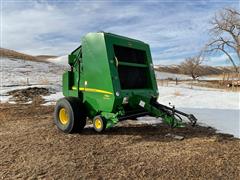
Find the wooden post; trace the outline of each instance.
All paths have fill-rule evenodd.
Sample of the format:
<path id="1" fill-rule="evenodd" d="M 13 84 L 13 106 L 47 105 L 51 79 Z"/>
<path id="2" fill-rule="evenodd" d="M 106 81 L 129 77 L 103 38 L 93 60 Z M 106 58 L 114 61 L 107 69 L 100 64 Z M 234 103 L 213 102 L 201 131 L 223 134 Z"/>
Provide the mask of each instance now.
<path id="1" fill-rule="evenodd" d="M 240 80 L 240 73 L 237 73 L 237 89 L 236 90 L 238 91 Z"/>
<path id="2" fill-rule="evenodd" d="M 226 75 L 224 71 L 223 76 L 223 78 L 221 84 L 222 87 L 225 83 L 225 77 Z"/>

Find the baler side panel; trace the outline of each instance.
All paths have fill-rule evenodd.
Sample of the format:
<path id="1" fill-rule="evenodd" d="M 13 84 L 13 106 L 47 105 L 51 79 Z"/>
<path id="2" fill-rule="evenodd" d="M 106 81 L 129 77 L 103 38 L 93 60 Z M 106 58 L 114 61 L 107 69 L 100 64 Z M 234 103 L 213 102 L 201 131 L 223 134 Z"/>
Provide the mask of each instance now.
<path id="1" fill-rule="evenodd" d="M 80 47 L 79 47 L 71 53 L 68 57 L 68 64 L 73 67 L 72 71 L 66 71 L 63 75 L 63 80 L 62 78 L 63 84 L 63 92 L 64 96 L 68 96 L 77 97 L 82 98 L 82 96 L 80 97 L 80 94 L 78 90 L 77 91 L 79 77 L 80 73 L 79 75 L 79 60 L 81 60 L 79 55 L 80 51 Z"/>
<path id="2" fill-rule="evenodd" d="M 108 112 L 112 112 L 114 100 L 114 94 L 111 75 L 106 48 L 104 37 L 103 33 L 90 33 L 85 36 L 83 40 L 82 39 L 83 69 L 81 75 L 80 85 L 80 89 L 83 93 L 84 102 L 85 102 L 92 113 L 90 114 L 92 115 L 97 112 L 102 112 L 100 111 Z"/>

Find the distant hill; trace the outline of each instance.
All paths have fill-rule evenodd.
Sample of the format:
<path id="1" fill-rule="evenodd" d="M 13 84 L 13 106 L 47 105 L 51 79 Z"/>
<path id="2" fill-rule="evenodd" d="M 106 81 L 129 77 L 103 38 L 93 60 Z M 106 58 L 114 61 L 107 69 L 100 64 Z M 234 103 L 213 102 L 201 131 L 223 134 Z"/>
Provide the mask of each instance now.
<path id="1" fill-rule="evenodd" d="M 231 67 L 215 66 L 217 67 L 202 65 L 200 68 L 201 75 L 216 75 L 225 73 L 229 73 L 234 72 L 234 69 Z M 165 72 L 177 74 L 182 74 L 181 68 L 180 65 L 173 65 L 165 66 L 158 65 L 154 66 L 154 68 L 156 71 L 162 72 Z"/>
<path id="2" fill-rule="evenodd" d="M 68 57 L 66 56 L 62 56 L 44 55 L 40 55 L 34 56 L 23 53 L 8 49 L 4 48 L 0 48 L 0 57 L 4 57 L 11 58 L 27 60 L 31 61 L 42 62 L 51 62 L 59 64 L 65 65 L 69 64 L 67 62 Z M 233 68 L 231 67 L 224 67 L 218 66 L 220 67 L 206 66 L 202 66 L 200 67 L 201 73 L 201 75 L 216 75 L 225 73 L 229 73 L 233 72 Z M 160 65 L 155 65 L 154 68 L 156 71 L 163 72 L 171 73 L 176 74 L 182 74 L 181 68 L 180 65 L 170 65 L 166 66 Z"/>
<path id="3" fill-rule="evenodd" d="M 13 58 L 26 60 L 33 61 L 44 62 L 48 62 L 47 59 L 52 58 L 56 58 L 57 56 L 46 55 L 42 55 L 34 56 L 23 53 L 18 52 L 13 50 L 2 48 L 0 48 L 0 56 L 2 57 Z"/>
<path id="4" fill-rule="evenodd" d="M 59 57 L 58 56 L 48 55 L 39 55 L 34 57 L 38 58 L 37 59 L 45 61 L 48 59 L 55 58 Z"/>

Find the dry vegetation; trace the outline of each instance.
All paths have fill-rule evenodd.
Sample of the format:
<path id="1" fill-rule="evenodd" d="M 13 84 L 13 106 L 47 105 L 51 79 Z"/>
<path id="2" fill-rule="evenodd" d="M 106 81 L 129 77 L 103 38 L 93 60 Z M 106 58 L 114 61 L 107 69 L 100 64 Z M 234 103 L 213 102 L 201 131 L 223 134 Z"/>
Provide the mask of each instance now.
<path id="1" fill-rule="evenodd" d="M 30 88 L 17 90 L 15 90 L 8 92 L 8 95 L 11 95 L 10 101 L 16 102 L 19 103 L 24 103 L 35 100 L 35 101 L 39 99 L 40 96 L 41 98 L 41 95 L 48 96 L 46 95 L 50 95 L 50 90 L 45 88 L 35 87 Z"/>
<path id="2" fill-rule="evenodd" d="M 175 91 L 174 94 L 176 96 L 183 96 L 183 94 L 181 92 L 177 91 Z"/>
<path id="3" fill-rule="evenodd" d="M 49 58 L 53 58 L 57 56 L 44 55 L 34 56 L 22 53 L 16 51 L 3 48 L 0 48 L 0 56 L 3 57 L 13 58 L 26 60 L 33 61 L 38 61 L 42 62 L 40 61 L 47 62 L 45 61 Z"/>
<path id="4" fill-rule="evenodd" d="M 181 80 L 173 78 L 158 80 L 159 85 L 163 86 L 167 86 L 170 84 L 179 84 L 183 83 L 188 84 L 192 87 L 193 85 L 196 86 L 206 87 L 213 88 L 224 89 L 234 91 L 239 91 L 240 89 L 240 74 L 238 73 L 233 73 L 233 67 L 219 67 L 203 66 L 199 66 L 197 70 L 197 79 L 193 80 L 187 79 L 189 80 Z M 191 75 L 188 73 L 192 71 L 183 71 L 181 65 L 173 65 L 171 66 L 159 66 L 154 70 L 161 72 L 165 72 L 177 74 L 182 74 Z M 206 77 L 210 79 L 208 80 L 204 80 L 200 78 L 200 80 L 199 81 L 198 76 L 208 76 Z"/>
<path id="5" fill-rule="evenodd" d="M 220 67 L 207 66 L 201 65 L 199 68 L 200 75 L 220 75 L 226 73 L 232 73 L 233 71 L 233 67 L 222 67 L 218 66 Z M 182 72 L 181 65 L 172 65 L 168 66 L 158 66 L 154 69 L 157 71 L 163 72 L 167 72 L 177 74 L 182 74 Z"/>
<path id="6" fill-rule="evenodd" d="M 194 89 L 194 86 L 205 87 L 209 88 L 220 89 L 226 91 L 239 92 L 240 90 L 240 86 L 233 86 L 229 87 L 228 84 L 234 82 L 238 82 L 236 81 L 231 81 L 213 80 L 194 80 L 196 81 L 190 80 L 178 80 L 178 85 L 184 85 Z M 166 79 L 162 80 L 157 80 L 159 86 L 169 86 L 176 85 L 176 81 L 175 81 L 171 79 Z M 176 96 L 181 96 L 181 94 L 177 91 L 173 94 Z"/>
<path id="7" fill-rule="evenodd" d="M 37 89 L 33 89 L 14 91 L 13 96 L 18 98 L 23 96 L 28 97 L 36 91 L 37 96 L 31 98 L 32 104 L 17 104 L 29 100 L 28 98 L 23 98 L 15 104 L 0 104 L 0 170 L 0 179 L 190 179 L 194 178 L 201 179 L 238 179 L 240 168 L 240 140 L 235 138 L 230 135 L 216 133 L 214 129 L 207 127 L 196 126 L 196 127 L 187 126 L 183 128 L 171 129 L 165 125 L 161 124 L 156 126 L 146 125 L 138 125 L 124 121 L 117 127 L 108 130 L 102 134 L 97 134 L 89 125 L 79 134 L 64 134 L 58 130 L 53 123 L 53 106 L 42 106 L 43 100 L 39 95 L 49 93 L 44 89 L 41 88 Z M 177 140 L 167 134 L 169 133 L 177 135 L 184 136 L 184 140 Z"/>
<path id="8" fill-rule="evenodd" d="M 53 106 L 42 106 L 38 103 L 24 105 L 14 104 L 16 105 L 4 104 L 0 104 L 0 170 L 0 179 L 90 179 L 189 179 L 193 178 L 204 179 L 238 179 L 240 168 L 240 141 L 228 135 L 221 134 L 217 134 L 214 129 L 200 126 L 175 129 L 171 129 L 161 124 L 155 127 L 147 125 L 129 125 L 126 123 L 121 126 L 113 128 L 100 135 L 95 133 L 92 128 L 87 128 L 80 134 L 74 134 L 70 135 L 64 134 L 57 130 L 53 123 Z M 184 136 L 184 140 L 180 141 L 166 136 L 169 132 L 179 135 Z"/>

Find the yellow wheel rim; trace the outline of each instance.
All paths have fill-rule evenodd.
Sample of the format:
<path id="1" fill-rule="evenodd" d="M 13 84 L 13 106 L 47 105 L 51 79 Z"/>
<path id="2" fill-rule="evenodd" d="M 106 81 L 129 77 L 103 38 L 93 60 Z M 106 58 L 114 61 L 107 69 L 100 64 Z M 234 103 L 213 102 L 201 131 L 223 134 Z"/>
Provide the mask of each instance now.
<path id="1" fill-rule="evenodd" d="M 102 127 L 102 121 L 100 119 L 96 119 L 95 122 L 95 126 L 98 130 L 99 129 Z"/>
<path id="2" fill-rule="evenodd" d="M 62 124 L 65 125 L 67 124 L 69 120 L 69 116 L 67 110 L 66 112 L 65 108 L 61 108 L 59 112 L 59 119 Z"/>

